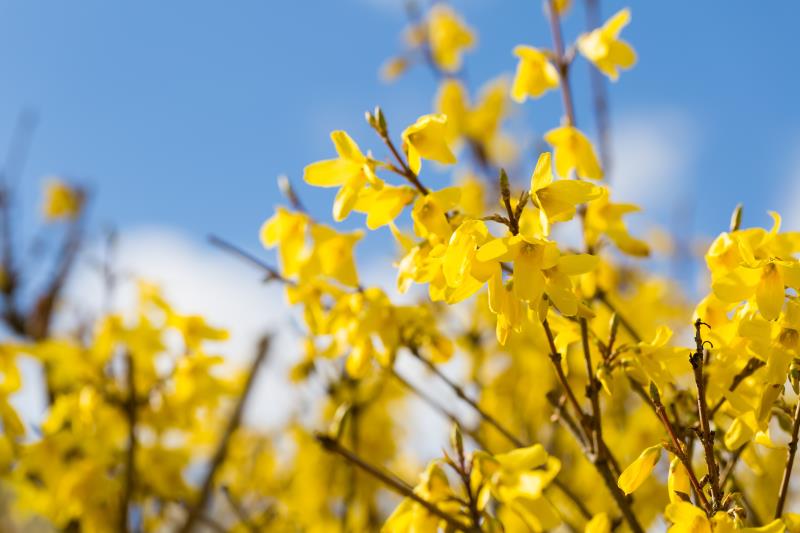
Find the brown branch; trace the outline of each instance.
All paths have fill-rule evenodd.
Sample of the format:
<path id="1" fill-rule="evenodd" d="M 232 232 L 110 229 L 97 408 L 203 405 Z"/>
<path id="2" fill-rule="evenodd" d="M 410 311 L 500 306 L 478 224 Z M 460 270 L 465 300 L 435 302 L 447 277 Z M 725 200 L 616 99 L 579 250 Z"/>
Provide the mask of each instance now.
<path id="1" fill-rule="evenodd" d="M 629 499 L 619 487 L 610 467 L 606 453 L 607 447 L 603 440 L 598 438 L 597 452 L 588 454 L 591 462 L 600 476 L 629 526 L 634 533 L 644 533 L 644 530 L 634 513 Z M 543 326 L 551 349 L 550 358 L 559 380 L 575 410 L 577 416 L 581 418 L 584 432 L 588 441 L 592 443 L 592 433 L 596 440 L 598 435 L 591 429 L 593 423 L 580 406 L 568 382 L 561 366 L 561 357 L 556 348 L 553 335 L 547 320 L 543 320 Z M 588 340 L 588 331 L 584 338 Z"/>
<path id="2" fill-rule="evenodd" d="M 791 439 L 788 445 L 787 457 L 777 501 L 775 514 L 775 518 L 780 518 L 783 513 L 783 509 L 788 494 L 793 465 L 798 444 L 798 435 L 800 432 L 800 397 L 796 405 L 793 417 L 792 434 Z"/>
<path id="3" fill-rule="evenodd" d="M 434 504 L 427 501 L 415 493 L 413 489 L 395 475 L 367 462 L 342 446 L 337 440 L 329 436 L 315 433 L 315 437 L 325 450 L 338 455 L 381 482 L 396 493 L 412 500 L 423 507 L 429 512 L 447 523 L 449 527 L 469 533 L 479 533 L 479 530 L 462 522 L 440 509 Z"/>
<path id="4" fill-rule="evenodd" d="M 479 415 L 479 416 L 496 429 L 517 447 L 523 447 L 526 445 L 493 416 L 481 408 L 477 402 L 467 395 L 463 388 L 445 375 L 434 363 L 422 355 L 415 346 L 409 346 L 409 350 L 412 355 L 420 361 L 449 387 L 458 397 L 472 407 Z"/>
<path id="5" fill-rule="evenodd" d="M 213 234 L 208 236 L 209 243 L 225 251 L 237 256 L 255 266 L 266 272 L 265 282 L 276 281 L 292 286 L 297 285 L 294 281 L 281 275 L 279 271 L 275 268 L 233 244 Z"/>
<path id="6" fill-rule="evenodd" d="M 268 353 L 270 338 L 267 336 L 262 338 L 258 344 L 256 355 L 248 372 L 244 386 L 217 447 L 202 483 L 199 495 L 194 505 L 190 506 L 186 520 L 179 531 L 183 533 L 189 533 L 193 530 L 204 511 L 212 492 L 215 475 L 226 459 L 229 445 L 235 431 L 239 428 L 246 404 L 252 390 L 258 372 L 265 360 Z"/>
<path id="7" fill-rule="evenodd" d="M 678 436 L 661 401 L 657 388 L 651 383 L 650 391 L 651 393 L 651 400 L 657 416 L 665 428 L 671 440 L 671 450 L 687 470 L 691 484 L 704 509 L 709 513 L 711 508 L 700 483 L 695 474 L 689 457 L 685 450 L 682 442 Z"/>
<path id="8" fill-rule="evenodd" d="M 719 510 L 722 504 L 722 495 L 719 482 L 719 470 L 714 452 L 714 445 L 715 433 L 711 429 L 705 390 L 706 380 L 704 375 L 705 357 L 704 343 L 701 333 L 701 326 L 706 325 L 699 317 L 695 322 L 695 337 L 696 349 L 690 358 L 697 390 L 697 399 L 698 415 L 700 426 L 700 440 L 704 450 L 707 465 L 712 498 L 711 514 Z"/>

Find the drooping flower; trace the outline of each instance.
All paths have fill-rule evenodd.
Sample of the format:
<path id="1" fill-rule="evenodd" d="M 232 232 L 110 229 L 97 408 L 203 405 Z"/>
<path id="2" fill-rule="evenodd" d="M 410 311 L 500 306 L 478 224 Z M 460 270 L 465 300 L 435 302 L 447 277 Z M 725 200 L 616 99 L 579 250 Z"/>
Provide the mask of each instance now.
<path id="1" fill-rule="evenodd" d="M 629 69 L 636 63 L 636 53 L 630 45 L 618 38 L 620 32 L 630 21 L 630 10 L 626 8 L 616 13 L 601 27 L 579 37 L 578 46 L 579 51 L 601 71 L 613 80 L 617 80 L 619 75 L 618 68 Z"/>
<path id="2" fill-rule="evenodd" d="M 514 53 L 519 59 L 516 72 L 511 91 L 512 98 L 519 103 L 524 102 L 527 97 L 539 98 L 547 91 L 559 86 L 559 75 L 557 70 L 548 60 L 544 53 L 534 47 L 519 45 L 514 48 Z"/>
<path id="3" fill-rule="evenodd" d="M 420 172 L 422 158 L 431 160 L 446 164 L 451 164 L 457 161 L 447 143 L 447 116 L 443 114 L 430 114 L 419 117 L 416 122 L 408 127 L 402 132 L 403 148 L 408 158 L 410 169 L 416 174 Z"/>
<path id="4" fill-rule="evenodd" d="M 554 156 L 556 170 L 560 176 L 565 178 L 569 176 L 570 171 L 574 170 L 579 177 L 593 179 L 602 179 L 603 172 L 593 146 L 586 136 L 575 127 L 567 125 L 556 128 L 547 132 L 544 138 L 554 149 Z"/>

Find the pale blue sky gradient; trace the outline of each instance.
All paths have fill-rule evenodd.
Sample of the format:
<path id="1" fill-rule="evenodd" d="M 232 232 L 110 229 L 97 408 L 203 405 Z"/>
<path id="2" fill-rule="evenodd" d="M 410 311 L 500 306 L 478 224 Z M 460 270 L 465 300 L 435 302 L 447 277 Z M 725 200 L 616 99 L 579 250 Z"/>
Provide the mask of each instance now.
<path id="1" fill-rule="evenodd" d="M 39 192 L 43 175 L 60 174 L 90 183 L 97 192 L 92 214 L 97 225 L 111 223 L 123 229 L 151 225 L 175 227 L 199 239 L 213 231 L 256 251 L 258 227 L 279 200 L 274 178 L 283 172 L 299 183 L 304 164 L 333 156 L 327 133 L 346 128 L 364 148 L 381 149 L 363 121 L 363 112 L 381 103 L 396 133 L 416 116 L 430 111 L 436 82 L 426 69 L 418 68 L 392 86 L 381 83 L 376 74 L 383 60 L 398 51 L 405 15 L 389 0 L 273 1 L 262 0 L 212 1 L 3 0 L 0 4 L 0 73 L 0 147 L 5 144 L 21 109 L 35 109 L 41 119 L 24 179 L 23 200 L 31 206 Z M 630 4 L 634 19 L 623 35 L 639 52 L 640 64 L 610 87 L 612 120 L 617 125 L 632 117 L 647 125 L 649 114 L 677 116 L 689 126 L 675 130 L 675 150 L 692 150 L 691 162 L 673 179 L 688 192 L 676 195 L 694 215 L 694 229 L 710 236 L 723 229 L 735 203 L 746 201 L 746 223 L 767 224 L 766 209 L 788 209 L 790 192 L 798 196 L 800 187 L 789 182 L 800 177 L 800 113 L 796 31 L 800 5 L 795 2 L 710 1 L 624 2 L 602 1 L 604 16 Z M 539 2 L 526 0 L 471 0 L 454 3 L 479 34 L 480 47 L 466 57 L 468 78 L 473 88 L 494 75 L 513 72 L 515 62 L 510 50 L 517 44 L 550 45 L 550 39 Z M 540 133 L 558 123 L 561 102 L 554 93 L 521 108 L 522 120 Z M 579 124 L 593 135 L 585 64 L 579 64 L 574 81 Z M 300 193 L 315 212 L 328 214 L 333 193 L 298 185 Z M 570 39 L 585 28 L 582 2 L 578 1 L 564 25 Z M 444 179 L 433 174 L 425 180 L 435 187 L 444 185 Z M 23 220 L 30 227 L 34 220 L 29 208 Z"/>

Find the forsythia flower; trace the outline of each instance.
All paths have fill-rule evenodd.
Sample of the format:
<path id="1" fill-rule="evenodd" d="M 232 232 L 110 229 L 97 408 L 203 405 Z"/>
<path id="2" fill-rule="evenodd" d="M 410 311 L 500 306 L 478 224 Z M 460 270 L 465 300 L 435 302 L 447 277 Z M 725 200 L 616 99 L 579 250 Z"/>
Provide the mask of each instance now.
<path id="1" fill-rule="evenodd" d="M 406 498 L 399 505 L 381 528 L 383 533 L 404 533 L 408 532 L 423 533 L 436 533 L 439 529 L 440 518 L 432 514 L 424 507 L 410 498 Z M 448 504 L 448 500 L 454 495 L 445 472 L 437 462 L 432 462 L 427 468 L 422 476 L 419 484 L 414 487 L 414 493 L 421 498 L 443 510 L 454 507 L 453 503 Z"/>
<path id="2" fill-rule="evenodd" d="M 432 114 L 419 117 L 415 123 L 408 127 L 402 132 L 403 148 L 408 158 L 409 165 L 414 174 L 419 174 L 422 158 L 436 161 L 445 164 L 455 163 L 456 159 L 446 142 L 447 134 L 447 116 L 442 114 Z"/>
<path id="3" fill-rule="evenodd" d="M 751 527 L 739 528 L 733 518 L 725 512 L 717 512 L 709 519 L 704 511 L 688 502 L 682 501 L 668 504 L 664 516 L 672 523 L 667 533 L 779 533 L 784 531 L 786 527 L 780 519 L 776 519 L 759 528 Z"/>
<path id="4" fill-rule="evenodd" d="M 382 188 L 382 182 L 376 175 L 374 170 L 376 163 L 370 158 L 363 155 L 358 146 L 345 131 L 333 131 L 330 136 L 340 158 L 330 160 L 320 161 L 307 166 L 304 170 L 304 180 L 309 184 L 322 187 L 340 186 L 333 207 L 333 216 L 336 221 L 342 221 L 352 210 L 363 187 L 368 183 L 377 189 Z"/>
<path id="5" fill-rule="evenodd" d="M 621 10 L 613 16 L 601 27 L 579 37 L 578 42 L 578 50 L 601 71 L 614 81 L 618 78 L 618 68 L 629 69 L 636 63 L 636 55 L 632 47 L 627 43 L 618 39 L 619 34 L 623 27 L 627 25 L 630 19 L 630 10 L 626 8 Z"/>
<path id="6" fill-rule="evenodd" d="M 451 8 L 445 5 L 436 3 L 431 9 L 428 18 L 428 38 L 433 59 L 438 67 L 448 72 L 457 71 L 461 65 L 463 51 L 473 46 L 475 38 L 470 28 L 465 25 Z"/>
<path id="7" fill-rule="evenodd" d="M 658 445 L 647 448 L 643 451 L 637 459 L 622 472 L 618 480 L 618 485 L 626 494 L 630 494 L 636 490 L 650 475 L 661 455 L 662 445 Z"/>
<path id="8" fill-rule="evenodd" d="M 531 178 L 530 197 L 532 203 L 538 211 L 542 232 L 545 237 L 549 234 L 552 222 L 572 220 L 576 212 L 576 206 L 600 197 L 602 193 L 601 188 L 586 182 L 578 180 L 561 180 L 555 181 L 552 171 L 551 156 L 549 152 L 544 152 L 540 157 Z"/>
<path id="9" fill-rule="evenodd" d="M 61 180 L 56 178 L 51 178 L 46 184 L 44 194 L 44 201 L 42 209 L 45 219 L 51 221 L 74 219 L 78 216 L 82 208 L 83 202 L 83 194 L 78 190 L 70 186 Z"/>
<path id="10" fill-rule="evenodd" d="M 519 45 L 514 48 L 514 53 L 519 59 L 516 72 L 511 91 L 512 98 L 521 104 L 528 97 L 538 98 L 547 91 L 559 86 L 559 73 L 540 50 L 529 46 Z"/>
<path id="11" fill-rule="evenodd" d="M 771 212 L 774 227 L 769 231 L 759 227 L 720 234 L 711 245 L 706 255 L 706 261 L 712 276 L 712 292 L 721 300 L 727 302 L 735 302 L 754 297 L 761 315 L 768 320 L 777 320 L 784 303 L 786 285 L 795 289 L 800 289 L 800 262 L 792 256 L 800 250 L 800 232 L 780 233 L 781 220 L 779 214 Z"/>
<path id="12" fill-rule="evenodd" d="M 554 149 L 554 156 L 556 169 L 559 175 L 564 178 L 568 177 L 570 171 L 574 170 L 579 177 L 593 179 L 599 179 L 603 178 L 603 172 L 591 142 L 580 130 L 572 126 L 563 126 L 549 131 L 545 135 L 545 139 Z"/>

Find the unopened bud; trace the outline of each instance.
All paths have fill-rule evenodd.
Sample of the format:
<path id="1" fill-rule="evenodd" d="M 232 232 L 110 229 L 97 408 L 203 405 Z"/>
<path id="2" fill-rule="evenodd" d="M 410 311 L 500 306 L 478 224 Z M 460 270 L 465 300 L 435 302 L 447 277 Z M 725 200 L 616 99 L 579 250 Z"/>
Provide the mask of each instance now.
<path id="1" fill-rule="evenodd" d="M 730 223 L 730 232 L 736 231 L 740 228 L 742 215 L 743 206 L 740 202 L 735 208 L 731 216 Z"/>

